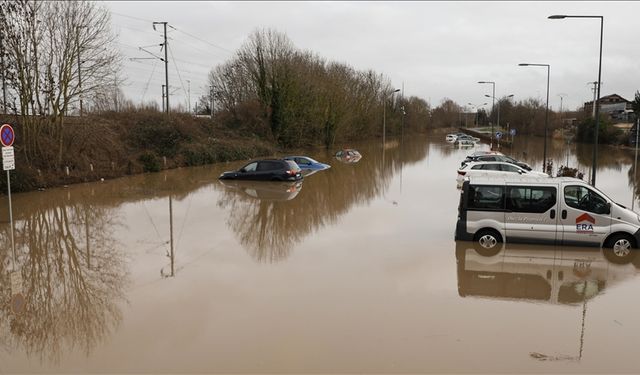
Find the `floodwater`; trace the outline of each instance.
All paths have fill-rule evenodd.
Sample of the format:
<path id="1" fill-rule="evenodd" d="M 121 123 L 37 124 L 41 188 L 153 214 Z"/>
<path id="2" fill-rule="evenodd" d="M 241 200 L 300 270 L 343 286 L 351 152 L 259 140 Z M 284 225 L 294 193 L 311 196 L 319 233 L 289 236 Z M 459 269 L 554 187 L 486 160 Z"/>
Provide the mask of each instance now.
<path id="1" fill-rule="evenodd" d="M 421 135 L 402 140 L 356 144 L 364 157 L 356 163 L 342 163 L 323 151 L 310 154 L 333 167 L 306 177 L 301 184 L 259 183 L 222 183 L 216 179 L 221 172 L 239 167 L 242 162 L 175 170 L 45 191 L 13 195 L 15 263 L 11 245 L 6 196 L 0 208 L 0 373 L 239 373 L 576 372 L 640 372 L 640 301 L 638 297 L 640 257 L 629 264 L 613 263 L 602 250 L 546 246 L 507 246 L 497 254 L 478 253 L 470 243 L 453 241 L 459 192 L 456 188 L 456 167 L 474 149 L 456 150 L 439 135 Z M 598 187 L 621 204 L 638 206 L 634 196 L 633 152 L 604 147 L 599 151 Z M 577 165 L 588 177 L 592 147 L 564 144 L 550 141 L 549 154 L 558 164 Z M 508 153 L 541 170 L 542 140 L 522 137 Z"/>

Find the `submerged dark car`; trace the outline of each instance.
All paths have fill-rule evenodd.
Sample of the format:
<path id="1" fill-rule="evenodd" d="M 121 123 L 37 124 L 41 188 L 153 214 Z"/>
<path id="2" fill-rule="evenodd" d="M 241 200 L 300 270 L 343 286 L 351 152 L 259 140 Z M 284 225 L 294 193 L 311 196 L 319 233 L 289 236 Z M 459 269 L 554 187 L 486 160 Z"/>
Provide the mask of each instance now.
<path id="1" fill-rule="evenodd" d="M 225 172 L 220 175 L 219 179 L 255 180 L 276 181 L 297 181 L 303 178 L 301 170 L 295 162 L 290 160 L 276 159 L 265 159 L 252 161 L 238 170 Z"/>

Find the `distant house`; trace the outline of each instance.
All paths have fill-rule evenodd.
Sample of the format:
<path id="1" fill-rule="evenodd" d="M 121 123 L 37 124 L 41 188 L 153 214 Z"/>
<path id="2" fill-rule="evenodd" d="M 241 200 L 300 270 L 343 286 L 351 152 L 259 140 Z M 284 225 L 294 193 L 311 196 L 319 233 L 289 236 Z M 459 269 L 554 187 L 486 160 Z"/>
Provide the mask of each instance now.
<path id="1" fill-rule="evenodd" d="M 626 123 L 634 121 L 635 117 L 632 107 L 632 103 L 619 95 L 615 94 L 610 95 L 599 98 L 600 108 L 600 113 L 606 116 L 615 123 L 624 122 Z M 593 114 L 593 101 L 584 103 L 584 111 L 588 114 Z"/>

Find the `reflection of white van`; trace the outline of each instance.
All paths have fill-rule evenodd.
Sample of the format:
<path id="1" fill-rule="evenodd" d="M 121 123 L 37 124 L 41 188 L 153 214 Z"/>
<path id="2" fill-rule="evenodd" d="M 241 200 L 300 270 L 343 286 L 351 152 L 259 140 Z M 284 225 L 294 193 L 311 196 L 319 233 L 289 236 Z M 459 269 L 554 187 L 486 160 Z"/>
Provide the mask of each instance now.
<path id="1" fill-rule="evenodd" d="M 597 189 L 578 179 L 566 177 L 533 179 L 471 177 L 464 181 L 461 191 L 458 220 L 456 227 L 456 240 L 471 240 L 479 242 L 485 248 L 495 247 L 500 242 L 512 242 L 611 247 L 619 256 L 623 257 L 630 254 L 632 248 L 637 248 L 640 241 L 640 217 L 636 213 L 613 201 Z"/>
<path id="2" fill-rule="evenodd" d="M 619 264 L 617 257 L 611 258 L 610 249 L 571 248 L 529 245 L 503 245 L 498 247 L 491 253 L 474 243 L 459 241 L 456 245 L 458 292 L 461 297 L 471 296 L 504 299 L 539 301 L 557 304 L 576 304 L 592 298 L 615 285 L 638 275 L 636 263 Z"/>

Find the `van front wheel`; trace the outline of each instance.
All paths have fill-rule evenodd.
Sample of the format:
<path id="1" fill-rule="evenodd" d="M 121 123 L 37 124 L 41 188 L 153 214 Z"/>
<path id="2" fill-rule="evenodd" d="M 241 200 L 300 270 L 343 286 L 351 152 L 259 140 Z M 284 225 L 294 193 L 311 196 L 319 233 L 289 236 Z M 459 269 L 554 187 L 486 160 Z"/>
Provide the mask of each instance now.
<path id="1" fill-rule="evenodd" d="M 482 248 L 487 249 L 493 249 L 497 247 L 498 243 L 502 242 L 502 239 L 499 233 L 494 230 L 487 229 L 483 229 L 476 234 L 475 239 Z"/>
<path id="2" fill-rule="evenodd" d="M 605 249 L 605 254 L 611 262 L 621 264 L 625 264 L 631 261 L 636 256 L 635 243 L 634 239 L 630 236 L 625 234 L 615 234 L 607 242 L 606 247 L 610 249 Z"/>

